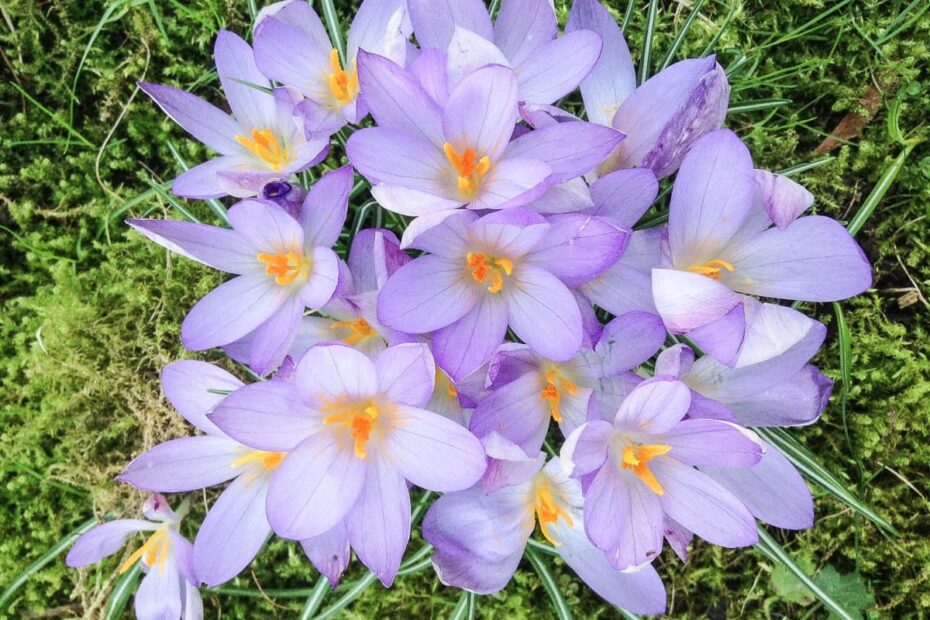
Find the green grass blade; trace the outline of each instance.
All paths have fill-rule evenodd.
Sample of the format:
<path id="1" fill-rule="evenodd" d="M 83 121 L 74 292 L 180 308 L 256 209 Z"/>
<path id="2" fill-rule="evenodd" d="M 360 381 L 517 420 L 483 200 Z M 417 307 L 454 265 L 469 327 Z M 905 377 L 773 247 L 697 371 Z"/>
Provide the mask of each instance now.
<path id="1" fill-rule="evenodd" d="M 759 100 L 740 102 L 731 104 L 728 110 L 728 114 L 752 112 L 777 108 L 783 105 L 792 103 L 791 99 L 763 99 Z"/>
<path id="2" fill-rule="evenodd" d="M 43 105 L 17 84 L 14 82 L 9 82 L 9 85 L 15 89 L 24 97 L 37 108 L 48 116 L 54 122 L 63 128 L 72 136 L 81 142 L 85 146 L 93 149 L 97 148 L 91 142 L 67 122 L 62 119 L 55 113 Z"/>
<path id="3" fill-rule="evenodd" d="M 543 560 L 537 551 L 533 548 L 528 546 L 526 549 L 525 554 L 528 559 L 537 573 L 553 604 L 556 616 L 560 620 L 572 620 L 572 614 L 560 591 L 557 583 Z"/>
<path id="4" fill-rule="evenodd" d="M 742 4 L 738 2 L 734 2 L 732 6 L 710 41 L 708 42 L 700 56 L 706 56 L 712 52 L 731 21 Z"/>
<path id="5" fill-rule="evenodd" d="M 833 161 L 836 157 L 828 155 L 813 161 L 801 163 L 778 171 L 778 174 L 789 177 L 795 176 L 809 170 L 817 168 Z"/>
<path id="6" fill-rule="evenodd" d="M 305 605 L 299 616 L 299 620 L 309 620 L 314 615 L 321 605 L 326 595 L 330 589 L 330 585 L 326 576 L 322 575 L 318 578 L 312 592 L 309 596 Z"/>
<path id="7" fill-rule="evenodd" d="M 488 11 L 491 18 L 494 19 L 496 16 L 501 4 L 501 0 L 491 0 Z"/>
<path id="8" fill-rule="evenodd" d="M 759 541 L 756 546 L 764 555 L 772 561 L 782 565 L 790 571 L 797 579 L 803 583 L 818 600 L 833 613 L 845 620 L 856 620 L 855 616 L 851 614 L 840 604 L 819 587 L 809 575 L 795 563 L 788 553 L 760 526 L 758 530 L 759 534 Z"/>
<path id="9" fill-rule="evenodd" d="M 24 586 L 29 579 L 50 563 L 74 542 L 78 537 L 98 524 L 97 519 L 91 518 L 83 523 L 56 543 L 44 554 L 31 564 L 6 587 L 0 596 L 0 611 L 4 610 L 17 591 Z"/>
<path id="10" fill-rule="evenodd" d="M 911 152 L 918 143 L 914 142 L 907 145 L 882 174 L 880 178 L 847 226 L 850 233 L 855 236 L 865 224 L 898 176 Z"/>
<path id="11" fill-rule="evenodd" d="M 698 0 L 689 13 L 688 16 L 676 35 L 665 57 L 656 72 L 660 72 L 670 65 L 678 51 L 705 1 L 706 0 Z"/>
<path id="12" fill-rule="evenodd" d="M 343 68 L 347 68 L 346 50 L 342 32 L 342 27 L 334 4 L 334 0 L 321 0 L 321 5 L 326 25 L 332 42 L 334 47 L 338 52 Z"/>
<path id="13" fill-rule="evenodd" d="M 135 591 L 142 572 L 142 561 L 135 564 L 132 568 L 120 577 L 107 603 L 104 616 L 104 620 L 117 620 L 122 617 L 131 595 Z"/>
<path id="14" fill-rule="evenodd" d="M 650 0 L 647 15 L 647 19 L 645 33 L 645 37 L 642 50 L 642 56 L 639 67 L 638 82 L 640 84 L 644 83 L 651 76 L 651 60 L 652 50 L 658 7 L 658 0 Z"/>
<path id="15" fill-rule="evenodd" d="M 453 610 L 448 619 L 449 620 L 465 620 L 468 614 L 469 602 L 469 595 L 474 595 L 469 592 L 463 591 Z"/>
<path id="16" fill-rule="evenodd" d="M 263 589 L 263 590 L 225 586 L 219 586 L 214 588 L 206 588 L 202 590 L 205 593 L 244 598 L 262 598 L 283 599 L 306 598 L 311 596 L 314 592 L 316 588 L 274 589 Z"/>
<path id="17" fill-rule="evenodd" d="M 222 221 L 224 225 L 229 226 L 229 222 L 227 212 L 225 207 L 218 199 L 207 199 L 205 201 Z M 168 148 L 179 167 L 182 171 L 186 171 L 190 168 L 187 163 L 170 140 L 167 143 Z"/>
<path id="18" fill-rule="evenodd" d="M 628 0 L 627 4 L 620 26 L 621 32 L 625 33 L 632 17 L 633 10 L 635 7 L 635 0 Z"/>
<path id="19" fill-rule="evenodd" d="M 153 181 L 147 180 L 152 189 L 164 200 L 169 203 L 169 205 L 176 209 L 187 220 L 194 223 L 200 223 L 200 220 L 192 213 L 178 200 Z"/>

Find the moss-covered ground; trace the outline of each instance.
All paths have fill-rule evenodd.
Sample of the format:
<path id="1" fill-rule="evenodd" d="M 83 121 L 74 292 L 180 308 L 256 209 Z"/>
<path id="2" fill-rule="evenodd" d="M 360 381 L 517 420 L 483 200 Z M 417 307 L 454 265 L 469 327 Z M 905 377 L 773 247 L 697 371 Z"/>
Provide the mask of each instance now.
<path id="1" fill-rule="evenodd" d="M 160 188 L 179 171 L 178 158 L 197 163 L 206 154 L 136 89 L 137 79 L 174 84 L 217 102 L 221 97 L 211 62 L 212 42 L 219 27 L 247 33 L 252 8 L 246 0 L 5 0 L 0 3 L 0 546 L 0 586 L 5 587 L 72 530 L 93 516 L 134 514 L 141 496 L 111 482 L 126 461 L 154 443 L 187 432 L 159 394 L 158 368 L 188 354 L 178 344 L 179 322 L 195 300 L 218 282 L 219 276 L 130 235 L 121 221 L 129 214 L 181 218 Z M 851 381 L 846 386 L 849 402 L 845 420 L 836 395 L 819 423 L 793 433 L 854 491 L 902 532 L 893 539 L 817 487 L 817 526 L 804 533 L 772 532 L 791 554 L 846 604 L 872 617 L 930 617 L 930 319 L 930 149 L 920 144 L 901 157 L 899 173 L 858 236 L 875 267 L 875 289 L 843 306 L 851 337 Z M 930 4 L 924 0 L 708 0 L 689 30 L 677 58 L 713 49 L 732 74 L 734 104 L 775 99 L 790 100 L 731 114 L 727 123 L 749 142 L 760 167 L 780 169 L 823 159 L 814 149 L 839 125 L 833 158 L 796 176 L 817 195 L 817 211 L 850 220 L 905 148 L 900 139 L 930 138 Z M 826 617 L 826 612 L 758 551 L 716 549 L 698 542 L 688 565 L 681 567 L 667 551 L 660 559 L 674 617 Z M 307 597 L 272 591 L 310 588 L 317 578 L 296 545 L 275 541 L 233 586 L 239 593 L 204 593 L 208 618 L 294 617 Z M 95 570 L 68 571 L 60 555 L 33 575 L 0 610 L 0 617 L 102 617 L 117 561 Z M 391 591 L 374 584 L 346 613 L 346 617 L 446 617 L 460 594 L 441 586 L 429 569 L 399 579 Z M 501 594 L 478 599 L 478 617 L 551 617 L 553 613 L 539 579 L 527 563 Z M 691 1 L 659 1 L 652 60 L 659 64 L 691 9 Z M 578 618 L 616 617 L 563 567 L 553 562 L 557 581 Z M 832 327 L 827 346 L 817 360 L 830 376 L 841 378 L 833 307 L 807 307 Z M 626 29 L 637 60 L 642 48 L 648 0 L 637 0 Z M 214 217 L 206 204 L 185 205 L 205 222 Z M 346 17 L 354 9 L 344 1 L 336 4 Z M 626 0 L 614 0 L 619 17 L 626 10 Z M 347 582 L 363 575 L 356 567 Z"/>

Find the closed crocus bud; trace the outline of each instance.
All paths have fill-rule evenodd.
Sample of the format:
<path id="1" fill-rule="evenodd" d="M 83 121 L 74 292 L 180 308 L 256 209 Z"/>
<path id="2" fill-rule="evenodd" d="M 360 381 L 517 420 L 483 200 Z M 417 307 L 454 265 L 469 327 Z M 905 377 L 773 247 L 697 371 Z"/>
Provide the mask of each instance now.
<path id="1" fill-rule="evenodd" d="M 268 182 L 262 187 L 260 195 L 263 199 L 275 203 L 288 211 L 292 216 L 296 217 L 298 213 L 306 193 L 300 186 L 281 180 L 273 180 Z"/>

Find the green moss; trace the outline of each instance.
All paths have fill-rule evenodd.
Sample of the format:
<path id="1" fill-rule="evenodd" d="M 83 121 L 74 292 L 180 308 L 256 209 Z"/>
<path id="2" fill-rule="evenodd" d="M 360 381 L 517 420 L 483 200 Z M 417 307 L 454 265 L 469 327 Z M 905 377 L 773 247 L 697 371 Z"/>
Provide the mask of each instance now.
<path id="1" fill-rule="evenodd" d="M 163 364 L 186 355 L 177 340 L 178 327 L 186 310 L 219 280 L 215 273 L 167 255 L 124 231 L 121 205 L 177 171 L 167 140 L 190 162 L 200 161 L 206 152 L 170 123 L 133 85 L 137 79 L 180 85 L 214 101 L 220 98 L 210 61 L 212 42 L 218 27 L 247 33 L 247 2 L 156 3 L 108 12 L 108 1 L 41 3 L 18 0 L 4 6 L 13 27 L 0 31 L 4 79 L 0 86 L 0 111 L 4 156 L 0 164 L 0 403 L 0 583 L 6 584 L 68 532 L 92 515 L 134 513 L 141 496 L 110 482 L 127 460 L 157 441 L 187 432 L 160 396 L 156 373 Z M 819 423 L 796 433 L 824 462 L 903 533 L 892 542 L 830 497 L 817 497 L 818 524 L 811 532 L 778 534 L 785 547 L 819 571 L 829 566 L 844 574 L 859 571 L 876 601 L 872 616 L 930 616 L 930 505 L 926 463 L 930 461 L 930 366 L 927 356 L 928 308 L 921 302 L 898 306 L 911 287 L 930 297 L 930 150 L 914 149 L 894 185 L 859 236 L 875 267 L 875 291 L 844 306 L 853 339 L 853 373 L 845 426 L 836 397 Z M 749 142 L 759 166 L 779 169 L 818 158 L 812 150 L 847 113 L 863 111 L 859 101 L 869 84 L 880 84 L 883 102 L 864 132 L 834 152 L 835 160 L 798 177 L 818 196 L 817 211 L 848 221 L 902 147 L 889 137 L 885 112 L 894 99 L 901 101 L 900 127 L 909 136 L 927 137 L 926 112 L 930 107 L 930 76 L 927 71 L 930 13 L 899 15 L 910 4 L 897 0 L 851 2 L 805 27 L 838 3 L 815 1 L 707 1 L 678 57 L 701 54 L 729 14 L 732 18 L 714 47 L 724 66 L 748 59 L 732 77 L 734 102 L 785 97 L 793 102 L 771 111 L 732 115 L 728 122 Z M 811 608 L 779 597 L 769 580 L 773 567 L 756 552 L 723 550 L 696 543 L 690 563 L 683 567 L 666 552 L 660 559 L 674 617 L 801 615 Z M 4 617 L 61 607 L 60 613 L 94 617 L 106 599 L 117 559 L 87 571 L 68 571 L 59 559 L 31 578 Z M 399 613 L 420 617 L 446 617 L 460 596 L 427 571 L 400 578 L 391 591 L 374 584 L 347 612 L 347 618 Z M 310 587 L 317 578 L 296 545 L 276 540 L 232 587 L 275 589 Z M 545 591 L 527 563 L 501 594 L 479 600 L 482 617 L 551 617 Z M 207 617 L 292 617 L 304 600 L 248 598 L 206 593 Z M 556 560 L 548 560 L 577 617 L 616 616 Z M 689 10 L 678 2 L 661 2 L 653 58 L 660 60 Z M 134 205 L 126 214 L 178 217 L 156 196 Z M 645 11 L 637 7 L 628 30 L 633 53 L 642 45 Z M 818 361 L 833 378 L 839 377 L 834 333 Z M 97 24 L 102 24 L 77 81 L 72 117 L 69 88 Z M 813 306 L 808 308 L 832 326 L 832 308 Z M 200 218 L 212 221 L 206 205 L 189 205 Z M 43 105 L 55 118 L 28 101 L 13 83 Z M 885 34 L 902 24 L 907 28 L 884 41 Z M 363 574 L 356 565 L 345 583 Z M 197 501 L 191 525 L 203 510 Z"/>

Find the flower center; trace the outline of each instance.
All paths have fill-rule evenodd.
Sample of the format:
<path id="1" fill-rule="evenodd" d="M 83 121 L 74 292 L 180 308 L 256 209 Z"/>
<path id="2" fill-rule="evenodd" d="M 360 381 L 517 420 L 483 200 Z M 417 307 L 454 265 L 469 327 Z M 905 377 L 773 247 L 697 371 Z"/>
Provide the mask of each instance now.
<path id="1" fill-rule="evenodd" d="M 487 290 L 492 293 L 498 293 L 503 289 L 504 283 L 504 275 L 508 276 L 512 275 L 513 269 L 513 262 L 505 258 L 490 258 L 483 253 L 469 252 L 466 256 L 467 265 L 473 279 L 479 283 L 483 283 L 487 280 L 490 280 Z"/>
<path id="2" fill-rule="evenodd" d="M 266 471 L 271 471 L 278 468 L 286 455 L 286 452 L 276 452 L 253 450 L 234 460 L 230 465 L 235 468 L 243 466 L 253 463 L 257 463 Z"/>
<path id="3" fill-rule="evenodd" d="M 706 276 L 717 281 L 720 280 L 721 269 L 725 269 L 729 272 L 733 272 L 735 268 L 731 263 L 720 259 L 714 259 L 700 265 L 694 264 L 687 267 L 687 271 Z"/>
<path id="4" fill-rule="evenodd" d="M 323 424 L 335 426 L 350 436 L 353 442 L 355 455 L 360 458 L 366 458 L 366 449 L 375 423 L 379 415 L 379 408 L 373 402 L 365 402 L 346 405 L 335 404 L 326 406 L 326 410 L 335 411 L 323 418 Z"/>
<path id="5" fill-rule="evenodd" d="M 436 369 L 436 388 L 445 391 L 449 398 L 454 399 L 458 398 L 458 392 L 448 375 L 437 366 Z"/>
<path id="6" fill-rule="evenodd" d="M 648 445 L 627 445 L 624 449 L 621 458 L 621 468 L 626 469 L 631 469 L 643 483 L 658 495 L 664 495 L 664 489 L 648 467 L 648 462 L 656 457 L 666 454 L 671 451 L 671 446 L 660 444 L 652 444 Z"/>
<path id="7" fill-rule="evenodd" d="M 291 155 L 278 138 L 270 129 L 252 129 L 251 138 L 244 135 L 235 135 L 236 142 L 243 146 L 269 165 L 274 171 L 279 172 L 292 160 Z"/>
<path id="8" fill-rule="evenodd" d="M 354 321 L 336 321 L 330 325 L 330 329 L 335 330 L 345 330 L 346 335 L 341 340 L 350 346 L 354 346 L 376 335 L 376 332 L 364 318 L 359 318 Z"/>
<path id="9" fill-rule="evenodd" d="M 553 545 L 558 546 L 561 544 L 553 539 L 549 531 L 549 527 L 554 524 L 561 518 L 571 527 L 573 522 L 570 516 L 556 500 L 553 496 L 552 489 L 550 483 L 543 478 L 538 478 L 534 486 L 534 507 L 541 531 L 545 538 L 550 541 Z"/>
<path id="10" fill-rule="evenodd" d="M 338 52 L 334 47 L 330 54 L 330 64 L 332 71 L 328 77 L 328 85 L 333 96 L 339 103 L 340 107 L 344 107 L 356 98 L 359 90 L 359 83 L 356 65 L 356 61 L 353 60 L 351 71 L 348 72 L 344 70 L 341 64 Z"/>
<path id="11" fill-rule="evenodd" d="M 545 376 L 547 382 L 540 393 L 543 399 L 547 401 L 549 406 L 552 417 L 558 424 L 562 421 L 562 417 L 560 407 L 560 402 L 563 392 L 572 395 L 577 393 L 578 388 L 576 384 L 553 369 L 548 371 Z"/>
<path id="12" fill-rule="evenodd" d="M 464 152 L 460 153 L 448 142 L 443 145 L 443 150 L 458 178 L 457 182 L 459 191 L 469 199 L 475 195 L 482 179 L 491 168 L 491 163 L 487 155 L 480 157 L 471 147 L 466 148 Z"/>
<path id="13" fill-rule="evenodd" d="M 277 254 L 261 253 L 257 254 L 257 260 L 266 265 L 265 272 L 268 276 L 273 276 L 278 285 L 287 285 L 296 281 L 303 282 L 308 278 L 311 268 L 311 261 L 304 255 L 289 251 L 290 252 Z"/>
<path id="14" fill-rule="evenodd" d="M 130 555 L 119 567 L 118 573 L 122 574 L 129 570 L 138 560 L 142 559 L 146 565 L 152 567 L 157 565 L 159 572 L 163 572 L 171 552 L 172 542 L 168 532 L 167 528 L 163 527 L 154 532 L 146 541 L 143 545 Z"/>

